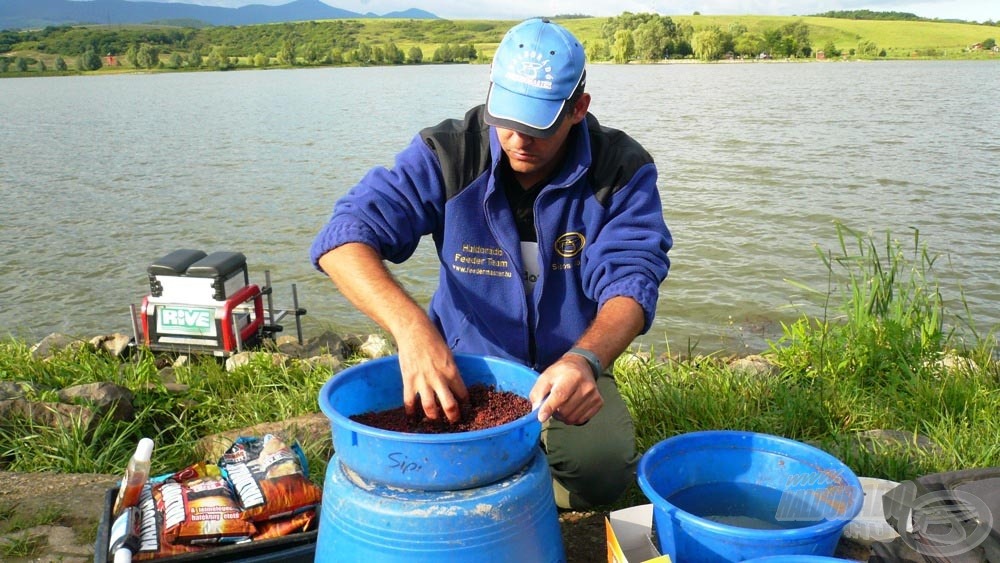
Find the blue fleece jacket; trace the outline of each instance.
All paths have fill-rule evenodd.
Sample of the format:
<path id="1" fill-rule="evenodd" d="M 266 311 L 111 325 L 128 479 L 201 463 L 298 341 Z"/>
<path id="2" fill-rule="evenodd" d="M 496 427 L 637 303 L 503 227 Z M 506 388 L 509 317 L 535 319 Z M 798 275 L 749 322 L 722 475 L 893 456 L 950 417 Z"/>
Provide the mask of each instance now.
<path id="1" fill-rule="evenodd" d="M 393 168 L 374 168 L 335 205 L 331 219 L 319 233 L 310 250 L 315 267 L 323 254 L 347 242 L 362 242 L 376 249 L 383 258 L 399 264 L 412 255 L 423 235 L 432 235 L 441 265 L 439 285 L 430 302 L 429 314 L 453 352 L 488 355 L 514 360 L 542 371 L 571 347 L 591 323 L 603 303 L 616 296 L 628 296 L 640 304 L 645 314 L 644 332 L 649 329 L 656 310 L 659 286 L 667 275 L 672 238 L 663 218 L 654 161 L 640 145 L 622 132 L 602 127 L 591 114 L 569 134 L 572 145 L 561 169 L 540 192 L 534 205 L 540 275 L 530 296 L 524 290 L 520 243 L 514 218 L 499 179 L 502 150 L 495 130 L 484 123 L 481 106 L 471 109 L 463 120 L 450 120 L 422 131 L 397 157 Z"/>

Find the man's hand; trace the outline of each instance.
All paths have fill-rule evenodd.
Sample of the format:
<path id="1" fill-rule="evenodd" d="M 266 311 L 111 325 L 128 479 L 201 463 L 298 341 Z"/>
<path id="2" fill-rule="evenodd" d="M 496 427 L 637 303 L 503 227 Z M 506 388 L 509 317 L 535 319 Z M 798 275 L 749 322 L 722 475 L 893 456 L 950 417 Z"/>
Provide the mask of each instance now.
<path id="1" fill-rule="evenodd" d="M 390 274 L 376 250 L 362 243 L 349 243 L 329 251 L 320 258 L 319 264 L 346 297 L 359 309 L 391 333 L 399 348 L 399 358 L 403 381 L 403 400 L 406 413 L 411 416 L 415 414 L 416 396 L 419 395 L 426 417 L 437 420 L 443 416 L 451 422 L 457 422 L 461 416 L 459 403 L 468 401 L 468 392 L 459 374 L 451 352 L 424 310 L 409 296 Z"/>
<path id="2" fill-rule="evenodd" d="M 425 415 L 430 419 L 437 420 L 443 417 L 453 424 L 461 418 L 460 404 L 469 400 L 468 391 L 459 373 L 451 352 L 437 332 L 432 327 L 430 331 L 419 331 L 396 341 L 399 346 L 399 359 L 403 381 L 403 399 L 405 411 L 412 418 L 416 412 L 416 403 L 418 394 Z"/>
<path id="3" fill-rule="evenodd" d="M 603 399 L 599 392 L 589 363 L 583 357 L 567 353 L 542 373 L 529 395 L 532 405 L 541 405 L 538 414 L 539 421 L 543 422 L 552 417 L 571 425 L 582 425 L 591 419 L 603 407 Z"/>

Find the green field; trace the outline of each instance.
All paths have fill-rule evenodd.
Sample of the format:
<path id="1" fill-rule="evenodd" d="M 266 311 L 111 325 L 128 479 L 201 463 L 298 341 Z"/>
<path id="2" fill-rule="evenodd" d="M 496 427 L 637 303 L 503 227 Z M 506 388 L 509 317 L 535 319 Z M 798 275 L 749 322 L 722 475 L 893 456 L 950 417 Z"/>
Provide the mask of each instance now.
<path id="1" fill-rule="evenodd" d="M 731 16 L 670 16 L 677 24 L 690 23 L 696 31 L 715 25 L 727 30 L 732 23 L 741 23 L 750 31 L 760 32 L 802 20 L 809 26 L 813 49 L 820 49 L 829 42 L 846 51 L 857 46 L 860 40 L 872 41 L 887 52 L 890 57 L 905 58 L 933 51 L 941 57 L 960 58 L 971 56 L 967 51 L 970 46 L 990 38 L 1000 39 L 1000 30 L 996 26 L 925 21 L 892 21 L 856 20 L 816 17 L 735 15 Z M 420 47 L 427 55 L 444 42 L 474 44 L 482 60 L 490 60 L 505 31 L 515 22 L 504 20 L 467 20 L 425 24 L 426 29 L 421 35 L 407 34 L 401 22 L 390 20 L 365 20 L 358 39 L 371 43 L 382 43 L 392 40 L 404 51 L 412 46 Z M 608 18 L 574 18 L 557 20 L 586 44 L 601 39 L 601 28 Z"/>

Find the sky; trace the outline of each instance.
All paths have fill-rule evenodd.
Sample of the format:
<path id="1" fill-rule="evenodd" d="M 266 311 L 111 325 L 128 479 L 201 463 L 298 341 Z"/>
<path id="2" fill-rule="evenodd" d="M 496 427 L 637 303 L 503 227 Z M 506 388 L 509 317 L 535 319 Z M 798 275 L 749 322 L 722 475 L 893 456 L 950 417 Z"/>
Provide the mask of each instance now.
<path id="1" fill-rule="evenodd" d="M 835 10 L 869 9 L 875 11 L 896 11 L 913 13 L 921 17 L 975 21 L 1000 21 L 1000 1 L 996 0 L 791 0 L 616 0 L 612 2 L 607 0 L 321 0 L 335 7 L 362 13 L 372 12 L 379 14 L 411 8 L 419 8 L 449 19 L 503 19 L 518 20 L 537 15 L 580 14 L 595 16 L 614 16 L 626 11 L 637 13 L 657 13 L 663 15 L 689 15 L 696 11 L 706 15 L 806 15 Z M 167 0 L 218 6 L 236 7 L 248 4 L 284 5 L 292 0 Z"/>

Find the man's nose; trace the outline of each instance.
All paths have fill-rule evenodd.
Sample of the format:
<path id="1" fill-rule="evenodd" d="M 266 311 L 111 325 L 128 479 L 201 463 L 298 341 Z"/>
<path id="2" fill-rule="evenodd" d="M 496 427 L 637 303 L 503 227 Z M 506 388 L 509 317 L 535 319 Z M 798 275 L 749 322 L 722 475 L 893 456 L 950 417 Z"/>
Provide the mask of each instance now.
<path id="1" fill-rule="evenodd" d="M 526 147 L 535 141 L 535 137 L 516 131 L 513 131 L 512 134 L 511 139 L 516 146 L 521 147 Z"/>

